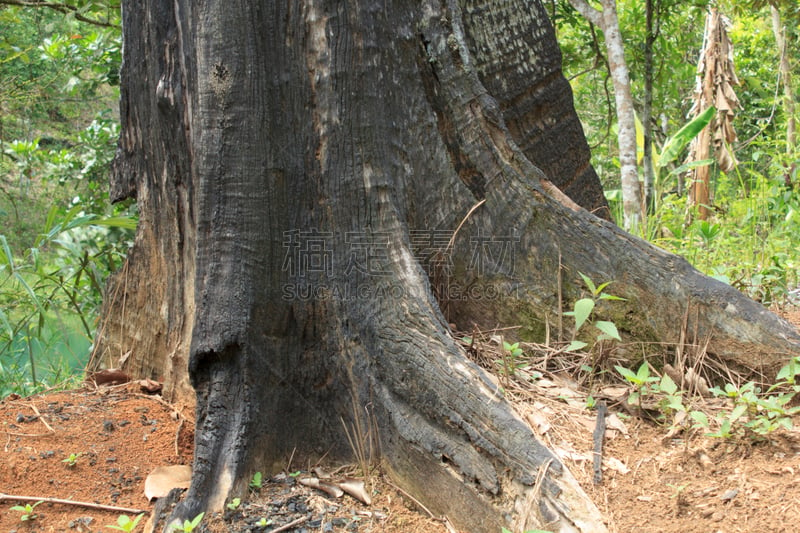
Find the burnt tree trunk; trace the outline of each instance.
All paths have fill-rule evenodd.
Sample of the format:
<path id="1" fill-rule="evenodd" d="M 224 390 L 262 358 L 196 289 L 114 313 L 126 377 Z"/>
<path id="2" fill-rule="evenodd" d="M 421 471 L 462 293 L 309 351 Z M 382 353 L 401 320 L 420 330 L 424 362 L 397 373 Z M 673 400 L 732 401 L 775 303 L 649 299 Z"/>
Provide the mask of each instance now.
<path id="1" fill-rule="evenodd" d="M 494 383 L 465 358 L 447 324 L 523 324 L 526 336 L 539 336 L 564 299 L 578 294 L 578 270 L 599 281 L 614 280 L 617 293 L 629 298 L 616 322 L 631 339 L 676 341 L 688 304 L 696 308 L 689 327 L 709 337 L 709 350 L 729 360 L 777 364 L 800 346 L 800 339 L 792 329 L 732 289 L 700 275 L 683 261 L 655 249 L 578 206 L 604 213 L 605 205 L 571 101 L 551 27 L 539 3 L 523 1 L 374 2 L 150 0 L 124 3 L 123 128 L 112 190 L 116 199 L 136 196 L 142 218 L 127 266 L 109 283 L 94 365 L 116 366 L 121 359 L 134 375 L 165 378 L 170 399 L 188 399 L 188 377 L 196 392 L 197 423 L 192 486 L 176 515 L 189 518 L 245 491 L 250 474 L 283 466 L 289 455 L 347 460 L 353 456 L 343 427 L 374 421 L 382 460 L 398 482 L 434 510 L 473 532 L 543 528 L 567 531 L 603 531 L 599 515 L 558 460 L 511 410 Z"/>

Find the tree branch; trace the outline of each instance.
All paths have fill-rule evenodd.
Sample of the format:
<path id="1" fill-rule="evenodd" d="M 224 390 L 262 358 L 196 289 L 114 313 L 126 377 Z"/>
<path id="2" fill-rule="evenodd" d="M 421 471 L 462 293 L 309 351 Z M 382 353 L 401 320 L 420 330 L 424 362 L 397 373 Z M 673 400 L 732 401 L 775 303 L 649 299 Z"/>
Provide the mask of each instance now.
<path id="1" fill-rule="evenodd" d="M 593 24 L 600 27 L 601 29 L 604 28 L 602 12 L 590 6 L 586 0 L 569 0 L 569 2 L 572 6 L 575 9 L 583 16 Z"/>
<path id="2" fill-rule="evenodd" d="M 0 0 L 0 5 L 8 5 L 22 7 L 42 7 L 52 9 L 64 14 L 73 14 L 76 20 L 101 27 L 120 28 L 120 24 L 114 24 L 107 21 L 97 20 L 89 18 L 80 13 L 78 7 L 64 3 L 52 2 L 41 0 Z"/>

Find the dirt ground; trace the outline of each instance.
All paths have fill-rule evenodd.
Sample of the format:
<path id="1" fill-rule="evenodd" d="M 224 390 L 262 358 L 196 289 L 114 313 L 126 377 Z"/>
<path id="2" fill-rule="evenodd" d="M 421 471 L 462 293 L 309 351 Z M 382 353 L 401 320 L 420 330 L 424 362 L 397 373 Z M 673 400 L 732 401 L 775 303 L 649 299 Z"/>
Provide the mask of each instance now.
<path id="1" fill-rule="evenodd" d="M 762 442 L 740 439 L 714 439 L 699 432 L 668 434 L 668 428 L 611 409 L 607 420 L 602 483 L 593 484 L 592 435 L 596 421 L 595 413 L 586 409 L 586 392 L 568 380 L 542 378 L 536 381 L 534 397 L 527 393 L 524 401 L 509 387 L 507 394 L 544 442 L 550 446 L 571 469 L 600 510 L 611 532 L 797 532 L 800 521 L 800 430 L 779 430 Z M 192 416 L 131 384 L 60 392 L 26 398 L 6 398 L 0 402 L 0 424 L 5 435 L 0 464 L 0 532 L 109 532 L 121 514 L 151 513 L 153 506 L 144 495 L 145 480 L 154 467 L 191 464 L 193 432 Z M 310 472 L 282 472 L 235 509 L 220 515 L 206 517 L 198 531 L 244 531 L 446 533 L 455 531 L 447 522 L 432 517 L 385 478 L 376 474 L 370 506 L 347 495 L 337 498 L 298 483 Z M 35 519 L 22 521 L 23 512 L 10 509 L 27 503 L 19 497 L 29 497 L 28 504 L 43 501 L 34 508 Z M 53 498 L 119 508 L 109 509 L 50 502 Z M 800 325 L 800 311 L 786 317 Z M 146 515 L 135 531 L 144 531 Z"/>

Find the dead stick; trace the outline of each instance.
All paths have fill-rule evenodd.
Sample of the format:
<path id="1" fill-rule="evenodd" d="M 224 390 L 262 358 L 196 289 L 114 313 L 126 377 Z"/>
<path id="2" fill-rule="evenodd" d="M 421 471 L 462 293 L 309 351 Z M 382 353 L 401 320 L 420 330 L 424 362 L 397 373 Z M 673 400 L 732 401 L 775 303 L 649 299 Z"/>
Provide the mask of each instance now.
<path id="1" fill-rule="evenodd" d="M 29 404 L 29 405 L 36 415 L 37 417 L 45 426 L 51 433 L 55 432 L 53 429 L 42 416 L 34 404 Z"/>
<path id="2" fill-rule="evenodd" d="M 14 495 L 0 493 L 0 501 L 10 500 L 24 502 L 41 502 L 77 506 L 95 509 L 134 514 L 149 513 L 147 510 L 127 508 L 101 504 L 46 497 L 37 497 Z"/>
<path id="3" fill-rule="evenodd" d="M 593 443 L 594 451 L 593 456 L 594 476 L 593 480 L 594 484 L 598 484 L 602 483 L 602 462 L 603 442 L 606 425 L 605 419 L 607 410 L 605 402 L 601 400 L 597 402 L 597 419 L 595 428 L 593 434 Z"/>
<path id="4" fill-rule="evenodd" d="M 301 523 L 305 522 L 308 518 L 304 516 L 297 519 L 291 522 L 273 530 L 271 530 L 271 533 L 277 533 L 288 530 Z"/>

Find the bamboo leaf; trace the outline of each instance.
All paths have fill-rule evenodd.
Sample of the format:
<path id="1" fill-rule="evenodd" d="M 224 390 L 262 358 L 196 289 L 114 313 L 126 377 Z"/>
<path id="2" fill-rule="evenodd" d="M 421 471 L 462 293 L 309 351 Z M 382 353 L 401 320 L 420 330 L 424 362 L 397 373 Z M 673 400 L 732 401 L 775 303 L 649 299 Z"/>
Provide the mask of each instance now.
<path id="1" fill-rule="evenodd" d="M 678 132 L 667 140 L 661 154 L 658 163 L 658 167 L 661 168 L 677 159 L 682 149 L 693 139 L 708 125 L 716 112 L 716 108 L 711 106 L 682 127 Z"/>

